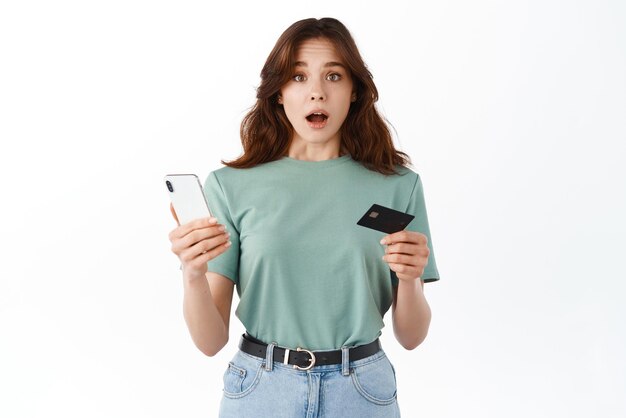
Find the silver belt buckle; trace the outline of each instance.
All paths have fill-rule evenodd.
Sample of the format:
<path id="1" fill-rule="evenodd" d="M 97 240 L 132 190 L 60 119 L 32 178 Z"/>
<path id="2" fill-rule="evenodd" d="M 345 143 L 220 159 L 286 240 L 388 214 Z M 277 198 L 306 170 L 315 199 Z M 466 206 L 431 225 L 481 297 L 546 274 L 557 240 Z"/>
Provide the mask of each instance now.
<path id="1" fill-rule="evenodd" d="M 298 370 L 305 371 L 309 370 L 314 367 L 314 366 L 316 362 L 316 358 L 313 352 L 299 347 L 297 349 L 298 352 L 305 352 L 309 354 L 311 358 L 309 360 L 310 364 L 309 365 L 305 367 L 301 367 L 297 365 L 293 365 L 293 368 Z M 286 365 L 288 364 L 289 354 L 290 350 L 289 349 L 285 349 L 285 351 L 283 363 Z"/>

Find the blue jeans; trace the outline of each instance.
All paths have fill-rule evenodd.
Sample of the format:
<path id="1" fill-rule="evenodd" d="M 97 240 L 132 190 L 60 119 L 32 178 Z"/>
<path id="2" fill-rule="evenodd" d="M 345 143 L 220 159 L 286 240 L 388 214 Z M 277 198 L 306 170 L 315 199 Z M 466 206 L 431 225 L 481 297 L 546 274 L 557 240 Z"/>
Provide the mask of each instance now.
<path id="1" fill-rule="evenodd" d="M 371 356 L 355 361 L 350 361 L 344 356 L 344 364 L 316 366 L 307 371 L 296 370 L 292 366 L 273 361 L 272 350 L 268 350 L 267 358 L 263 359 L 238 351 L 229 364 L 224 376 L 224 387 L 219 418 L 392 418 L 401 417 L 396 397 L 396 381 L 393 367 L 382 350 Z"/>

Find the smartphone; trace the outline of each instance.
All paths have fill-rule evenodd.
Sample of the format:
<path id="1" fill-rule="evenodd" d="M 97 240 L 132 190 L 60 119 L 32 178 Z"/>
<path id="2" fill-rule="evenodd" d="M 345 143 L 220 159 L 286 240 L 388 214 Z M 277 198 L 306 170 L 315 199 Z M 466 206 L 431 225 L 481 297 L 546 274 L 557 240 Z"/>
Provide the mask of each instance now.
<path id="1" fill-rule="evenodd" d="M 180 224 L 184 224 L 196 219 L 208 217 L 212 216 L 209 206 L 204 194 L 202 186 L 198 178 L 195 174 L 170 174 L 165 176 L 164 180 L 173 206 Z"/>

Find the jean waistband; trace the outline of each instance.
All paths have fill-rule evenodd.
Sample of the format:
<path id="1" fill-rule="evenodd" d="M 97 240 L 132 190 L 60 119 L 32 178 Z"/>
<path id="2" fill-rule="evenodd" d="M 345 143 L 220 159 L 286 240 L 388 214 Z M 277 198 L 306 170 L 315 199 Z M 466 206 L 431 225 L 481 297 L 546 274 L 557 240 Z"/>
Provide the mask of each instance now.
<path id="1" fill-rule="evenodd" d="M 273 353 L 273 360 L 292 365 L 297 369 L 304 370 L 308 370 L 315 366 L 339 364 L 342 364 L 344 352 L 343 350 L 319 351 L 312 351 L 298 347 L 296 350 L 275 346 Z M 248 354 L 261 358 L 266 358 L 268 344 L 265 343 L 245 333 L 242 337 L 239 344 L 240 350 Z M 377 339 L 368 344 L 350 348 L 347 351 L 350 361 L 356 361 L 370 356 L 380 351 L 381 347 L 379 339 Z"/>

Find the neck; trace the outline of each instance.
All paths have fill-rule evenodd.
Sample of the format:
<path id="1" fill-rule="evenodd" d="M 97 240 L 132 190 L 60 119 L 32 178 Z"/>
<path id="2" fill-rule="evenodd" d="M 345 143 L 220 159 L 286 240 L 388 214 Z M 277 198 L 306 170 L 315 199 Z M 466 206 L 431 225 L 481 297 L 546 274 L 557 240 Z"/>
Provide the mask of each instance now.
<path id="1" fill-rule="evenodd" d="M 334 159 L 346 154 L 342 154 L 340 148 L 339 143 L 335 144 L 309 144 L 298 141 L 292 141 L 288 151 L 287 156 L 294 159 L 308 161 L 320 161 Z"/>

